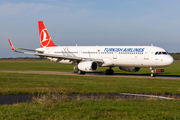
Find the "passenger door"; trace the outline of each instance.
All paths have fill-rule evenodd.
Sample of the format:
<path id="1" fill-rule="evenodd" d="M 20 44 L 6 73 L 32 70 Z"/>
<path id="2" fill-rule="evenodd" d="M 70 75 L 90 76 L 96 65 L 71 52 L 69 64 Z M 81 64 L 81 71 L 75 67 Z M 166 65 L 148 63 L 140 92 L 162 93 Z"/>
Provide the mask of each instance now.
<path id="1" fill-rule="evenodd" d="M 152 48 L 146 48 L 144 54 L 144 60 L 149 60 L 149 56 L 150 50 Z"/>

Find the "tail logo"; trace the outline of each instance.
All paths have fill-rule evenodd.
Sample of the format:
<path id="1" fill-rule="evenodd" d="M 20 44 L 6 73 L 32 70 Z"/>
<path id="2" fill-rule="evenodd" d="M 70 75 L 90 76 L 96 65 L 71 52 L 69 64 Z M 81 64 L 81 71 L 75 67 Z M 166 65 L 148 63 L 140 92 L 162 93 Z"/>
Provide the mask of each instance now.
<path id="1" fill-rule="evenodd" d="M 40 34 L 41 44 L 41 46 L 46 47 L 48 46 L 51 40 L 50 36 L 48 34 L 47 29 L 43 29 Z"/>

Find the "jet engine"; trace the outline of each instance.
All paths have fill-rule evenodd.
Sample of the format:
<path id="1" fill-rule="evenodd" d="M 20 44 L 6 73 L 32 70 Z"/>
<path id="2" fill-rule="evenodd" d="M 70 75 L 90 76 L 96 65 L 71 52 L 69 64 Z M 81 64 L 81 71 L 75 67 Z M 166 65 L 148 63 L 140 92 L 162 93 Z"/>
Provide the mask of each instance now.
<path id="1" fill-rule="evenodd" d="M 81 61 L 77 66 L 79 70 L 84 71 L 94 71 L 98 69 L 98 64 L 94 61 Z"/>
<path id="2" fill-rule="evenodd" d="M 119 69 L 124 71 L 131 72 L 137 72 L 141 69 L 138 67 L 119 67 Z"/>

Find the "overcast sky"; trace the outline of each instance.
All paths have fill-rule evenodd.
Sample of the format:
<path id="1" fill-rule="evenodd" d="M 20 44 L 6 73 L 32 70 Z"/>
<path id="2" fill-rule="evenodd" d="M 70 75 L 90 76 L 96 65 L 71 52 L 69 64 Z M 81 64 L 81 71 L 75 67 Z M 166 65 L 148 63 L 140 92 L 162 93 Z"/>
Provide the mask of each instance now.
<path id="1" fill-rule="evenodd" d="M 15 57 L 25 57 L 23 56 L 33 57 L 34 56 L 25 55 L 11 51 L 8 41 L 10 38 L 15 48 L 16 47 L 34 49 L 40 47 L 38 28 L 38 21 L 43 21 L 52 39 L 56 45 L 67 46 L 79 45 L 80 46 L 84 45 L 88 46 L 99 45 L 99 46 L 106 45 L 116 45 L 120 46 L 127 45 L 151 45 L 158 46 L 163 48 L 170 52 L 180 52 L 180 0 L 1 0 L 0 3 L 0 58 Z"/>

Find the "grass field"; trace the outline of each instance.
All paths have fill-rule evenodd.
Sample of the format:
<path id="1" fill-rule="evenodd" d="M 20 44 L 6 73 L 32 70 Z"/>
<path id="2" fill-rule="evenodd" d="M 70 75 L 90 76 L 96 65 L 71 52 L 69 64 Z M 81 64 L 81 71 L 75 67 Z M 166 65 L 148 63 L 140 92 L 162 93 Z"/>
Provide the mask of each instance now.
<path id="1" fill-rule="evenodd" d="M 0 119 L 4 120 L 5 119 L 9 120 L 16 119 L 113 119 L 125 119 L 123 120 L 132 119 L 163 119 L 167 120 L 171 119 L 173 120 L 180 119 L 180 100 L 170 100 L 150 99 L 146 100 L 134 99 L 103 99 L 95 100 L 87 99 L 66 100 L 58 101 L 53 98 L 46 98 L 43 102 L 43 98 L 35 99 L 32 103 L 21 103 L 10 105 L 0 105 Z M 160 94 L 180 94 L 180 80 L 172 79 L 148 78 L 123 78 L 119 77 L 99 76 L 77 76 L 41 74 L 31 74 L 9 73 L 0 73 L 0 94 L 6 95 L 13 94 L 55 94 L 59 93 L 63 94 L 84 93 L 133 93 Z M 60 64 L 44 60 L 0 60 L 0 69 L 5 70 L 24 70 L 47 71 L 51 71 L 74 72 L 73 66 Z M 170 66 L 165 68 L 165 73 L 161 75 L 175 75 L 179 76 L 180 66 L 180 61 L 176 61 Z M 135 74 L 150 74 L 149 68 L 143 68 Z M 114 67 L 115 73 L 129 74 L 128 72 L 124 72 Z M 101 68 L 96 72 L 104 72 L 106 68 Z"/>
<path id="2" fill-rule="evenodd" d="M 64 75 L 60 75 L 38 74 L 32 74 L 10 73 L 0 73 L 0 94 L 37 94 L 58 93 L 68 94 L 77 93 L 137 93 L 158 94 L 180 94 L 180 80 L 173 80 L 154 78 L 127 78 L 99 76 L 80 76 L 74 75 L 76 76 L 70 75 L 72 76 Z"/>
<path id="3" fill-rule="evenodd" d="M 74 70 L 74 65 L 67 65 L 61 64 L 54 62 L 46 60 L 0 60 L 0 70 L 29 70 L 34 71 L 32 70 L 39 71 L 53 71 L 70 72 L 77 72 L 75 71 Z M 165 71 L 163 74 L 158 74 L 161 75 L 176 75 L 180 76 L 180 61 L 175 61 L 173 64 L 167 67 L 164 67 Z M 149 74 L 149 76 L 151 72 L 150 72 L 149 68 L 141 68 L 140 71 L 136 72 L 126 72 L 121 70 L 117 67 L 115 67 L 113 68 L 115 73 L 128 74 Z M 103 67 L 99 67 L 97 71 L 94 72 L 98 72 L 105 73 L 105 70 L 108 68 Z"/>
<path id="4" fill-rule="evenodd" d="M 130 120 L 143 120 L 147 119 L 156 120 L 176 120 L 180 119 L 180 113 L 179 115 L 180 105 L 180 101 L 168 100 L 119 100 L 115 101 L 109 100 L 78 100 L 74 101 L 54 102 L 40 103 L 36 102 L 32 103 L 25 103 L 10 105 L 4 105 L 0 106 L 0 119 L 4 120 L 4 119 L 8 120 L 21 119 L 35 120 L 36 119 L 56 120 L 67 119 L 80 119 L 87 120 L 85 119 L 100 120 Z"/>

